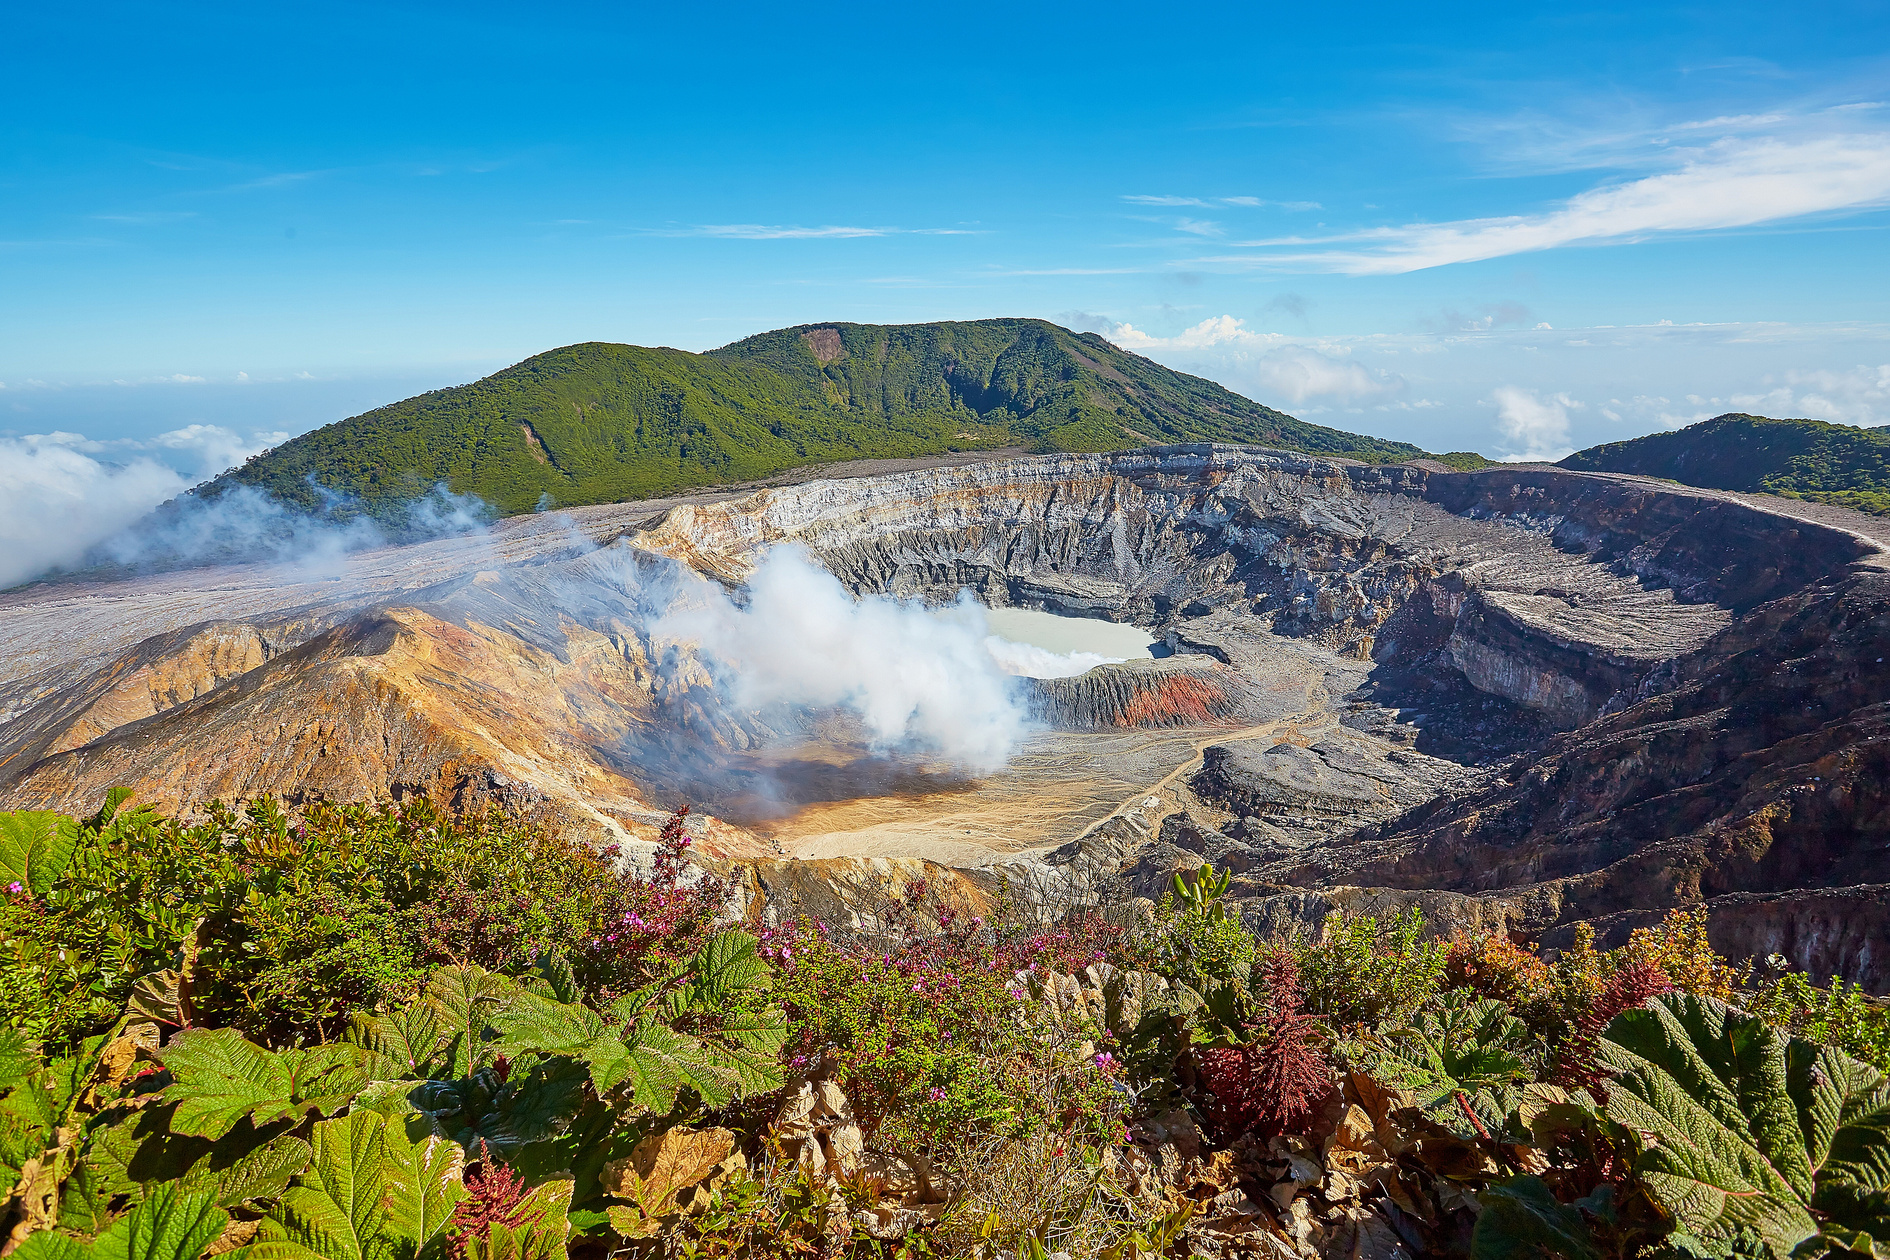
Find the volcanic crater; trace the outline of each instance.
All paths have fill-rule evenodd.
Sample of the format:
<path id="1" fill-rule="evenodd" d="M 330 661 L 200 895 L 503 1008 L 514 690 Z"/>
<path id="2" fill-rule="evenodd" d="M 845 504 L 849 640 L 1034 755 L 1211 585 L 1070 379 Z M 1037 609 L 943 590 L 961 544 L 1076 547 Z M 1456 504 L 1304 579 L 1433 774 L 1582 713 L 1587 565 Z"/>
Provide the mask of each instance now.
<path id="1" fill-rule="evenodd" d="M 702 806 L 701 855 L 771 898 L 831 893 L 866 870 L 919 869 L 987 888 L 1006 878 L 1065 893 L 1158 896 L 1174 870 L 1208 861 L 1231 870 L 1241 910 L 1254 927 L 1314 926 L 1331 910 L 1421 905 L 1436 927 L 1497 925 L 1556 946 L 1586 921 L 1610 942 L 1678 905 L 1705 904 L 1715 945 L 1737 957 L 1779 953 L 1811 971 L 1890 989 L 1884 929 L 1890 853 L 1890 555 L 1864 516 L 1629 477 L 1524 466 L 1460 473 L 1426 462 L 1378 466 L 1249 447 L 1189 444 L 1116 453 L 935 461 L 910 470 L 505 520 L 487 533 L 362 553 L 334 574 L 255 565 L 47 583 L 0 595 L 0 806 L 89 812 L 114 784 L 173 811 L 251 797 L 370 799 L 424 792 L 464 805 L 500 800 L 602 840 L 644 842 L 682 797 Z M 1167 654 L 1024 683 L 1035 726 L 1003 770 L 977 777 L 924 757 L 875 754 L 844 712 L 771 713 L 734 705 L 692 643 L 669 632 L 648 603 L 679 566 L 738 589 L 772 546 L 794 543 L 850 592 L 947 605 L 967 590 L 985 604 L 1104 619 L 1140 626 Z"/>

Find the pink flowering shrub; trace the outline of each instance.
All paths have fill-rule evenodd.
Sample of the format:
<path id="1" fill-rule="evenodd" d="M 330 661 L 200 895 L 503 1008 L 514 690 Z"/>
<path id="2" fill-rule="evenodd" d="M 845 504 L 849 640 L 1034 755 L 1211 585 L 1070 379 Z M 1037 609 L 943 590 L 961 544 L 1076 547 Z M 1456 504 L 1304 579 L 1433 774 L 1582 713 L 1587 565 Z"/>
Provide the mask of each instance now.
<path id="1" fill-rule="evenodd" d="M 900 1149 L 931 1149 L 944 1138 L 1009 1131 L 1045 1122 L 1066 1128 L 1111 1117 L 1106 1127 L 1117 1131 L 1113 1057 L 1083 1061 L 1072 1044 L 1051 1043 L 1021 1016 L 1026 986 L 1016 980 L 1018 972 L 1055 970 L 1068 973 L 1108 959 L 1120 932 L 1094 915 L 1080 915 L 1054 927 L 1019 929 L 944 903 L 921 881 L 915 881 L 866 915 L 869 931 L 834 932 L 823 922 L 803 918 L 762 932 L 761 954 L 777 969 L 774 996 L 786 1010 L 792 1030 L 784 1056 L 789 1074 L 824 1075 L 841 1083 L 868 1133 Z"/>
<path id="2" fill-rule="evenodd" d="M 728 883 L 691 865 L 686 855 L 693 842 L 685 826 L 690 807 L 682 805 L 663 826 L 648 875 L 615 873 L 594 890 L 590 936 L 574 941 L 568 953 L 578 982 L 605 1002 L 650 980 L 668 962 L 692 956 L 702 945 L 729 901 Z M 614 845 L 599 854 L 607 860 L 620 856 Z"/>

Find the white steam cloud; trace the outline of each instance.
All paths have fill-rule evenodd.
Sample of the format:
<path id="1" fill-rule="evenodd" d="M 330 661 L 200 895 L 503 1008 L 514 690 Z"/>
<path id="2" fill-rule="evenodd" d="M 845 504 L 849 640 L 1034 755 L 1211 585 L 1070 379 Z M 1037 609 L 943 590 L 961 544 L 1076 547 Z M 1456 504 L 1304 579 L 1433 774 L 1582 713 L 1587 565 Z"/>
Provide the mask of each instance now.
<path id="1" fill-rule="evenodd" d="M 1106 656 L 1095 652 L 1081 651 L 1058 653 L 1033 644 L 1019 643 L 990 634 L 984 641 L 985 648 L 1001 670 L 1010 675 L 1046 679 L 1078 676 L 1099 665 L 1119 663 L 1128 658 Z"/>
<path id="2" fill-rule="evenodd" d="M 744 707 L 760 708 L 779 703 L 850 709 L 861 718 L 877 751 L 931 752 L 973 773 L 988 773 L 1004 766 L 1025 732 L 1028 718 L 1018 685 L 984 646 L 988 632 L 981 609 L 965 600 L 943 613 L 871 594 L 856 602 L 834 577 L 812 563 L 801 549 L 783 546 L 766 554 L 747 585 L 748 603 L 741 607 L 717 588 L 700 606 L 670 612 L 655 628 L 660 635 L 695 641 L 717 668 L 719 683 Z"/>
<path id="3" fill-rule="evenodd" d="M 104 463 L 86 452 L 89 441 L 78 434 L 57 433 L 0 439 L 0 541 L 0 588 L 12 586 L 47 572 L 76 564 L 90 548 L 119 533 L 160 503 L 182 492 L 189 483 L 173 469 L 144 455 L 122 464 Z"/>
<path id="4" fill-rule="evenodd" d="M 323 508 L 315 514 L 287 505 L 255 487 L 239 485 L 211 500 L 187 494 L 96 545 L 83 557 L 86 563 L 112 563 L 133 568 L 174 567 L 214 563 L 259 562 L 288 565 L 318 574 L 337 574 L 350 553 L 402 542 L 467 534 L 484 529 L 492 511 L 476 496 L 454 494 L 442 483 L 427 494 L 402 504 L 382 520 L 362 514 L 348 498 L 316 488 Z"/>
<path id="5" fill-rule="evenodd" d="M 964 592 L 956 604 L 939 610 L 872 594 L 856 600 L 797 546 L 776 546 L 762 558 L 746 588 L 746 603 L 739 604 L 721 588 L 705 582 L 673 597 L 652 627 L 654 637 L 693 642 L 715 672 L 719 689 L 736 705 L 757 710 L 777 705 L 848 709 L 862 720 L 875 752 L 934 755 L 971 774 L 989 774 L 1007 763 L 1032 725 L 1022 677 L 1067 677 L 1115 659 L 1088 652 L 1062 654 L 991 635 L 985 609 Z"/>

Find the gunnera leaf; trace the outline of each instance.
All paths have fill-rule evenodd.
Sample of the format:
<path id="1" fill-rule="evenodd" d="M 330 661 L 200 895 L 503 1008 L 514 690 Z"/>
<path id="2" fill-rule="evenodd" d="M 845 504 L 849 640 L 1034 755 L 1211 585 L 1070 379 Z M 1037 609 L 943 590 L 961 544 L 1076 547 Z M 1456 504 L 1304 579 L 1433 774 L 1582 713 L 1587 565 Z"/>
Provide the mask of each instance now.
<path id="1" fill-rule="evenodd" d="M 1877 1071 L 1833 1049 L 1791 1039 L 1724 1003 L 1689 995 L 1671 995 L 1619 1014 L 1609 1025 L 1597 1058 L 1611 1076 L 1604 1114 L 1639 1146 L 1634 1169 L 1651 1196 L 1673 1216 L 1681 1233 L 1715 1249 L 1754 1244 L 1781 1257 L 1839 1231 L 1877 1232 L 1888 1221 L 1884 1196 L 1890 1182 L 1890 1086 Z"/>
<path id="2" fill-rule="evenodd" d="M 1472 1238 L 1472 1260 L 1527 1260 L 1531 1257 L 1551 1256 L 1569 1260 L 1600 1260 L 1600 1254 L 1579 1208 L 1559 1202 L 1544 1181 L 1534 1175 L 1522 1175 L 1492 1185 L 1477 1195 L 1482 1207 Z"/>
<path id="3" fill-rule="evenodd" d="M 315 1111 L 325 1116 L 343 1108 L 365 1082 L 351 1062 L 352 1048 L 338 1045 L 274 1052 L 253 1044 L 231 1029 L 189 1029 L 179 1034 L 158 1056 L 174 1079 L 161 1096 L 177 1105 L 170 1122 L 172 1132 L 216 1139 L 247 1115 L 258 1125 Z"/>
<path id="4" fill-rule="evenodd" d="M 0 812 L 0 890 L 13 883 L 37 896 L 48 892 L 70 861 L 79 839 L 79 832 L 73 820 L 54 811 Z"/>

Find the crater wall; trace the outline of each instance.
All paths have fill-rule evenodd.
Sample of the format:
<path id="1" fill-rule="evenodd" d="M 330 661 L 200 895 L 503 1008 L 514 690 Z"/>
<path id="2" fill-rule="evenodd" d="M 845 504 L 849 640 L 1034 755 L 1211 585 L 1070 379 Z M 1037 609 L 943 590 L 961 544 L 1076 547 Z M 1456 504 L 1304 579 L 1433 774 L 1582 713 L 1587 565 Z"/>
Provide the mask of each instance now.
<path id="1" fill-rule="evenodd" d="M 75 595 L 69 586 L 6 596 L 0 637 L 16 649 L 0 678 L 0 805 L 88 810 L 115 783 L 179 810 L 256 793 L 363 798 L 417 791 L 526 805 L 604 839 L 644 836 L 672 797 L 735 801 L 781 765 L 783 731 L 726 703 L 684 645 L 660 640 L 599 574 L 677 561 L 736 586 L 770 545 L 797 543 L 850 589 L 943 603 L 968 588 L 988 603 L 1129 620 L 1167 641 L 1175 655 L 1027 685 L 1043 731 L 1006 772 L 983 783 L 797 751 L 792 772 L 822 793 L 776 824 L 709 822 L 709 860 L 780 862 L 933 861 L 985 884 L 1005 872 L 1053 886 L 1124 880 L 1146 890 L 1204 856 L 1231 867 L 1255 923 L 1298 921 L 1337 905 L 1426 904 L 1446 923 L 1504 923 L 1554 942 L 1582 920 L 1619 934 L 1674 905 L 1706 904 L 1728 949 L 1772 948 L 1887 988 L 1886 960 L 1840 921 L 1857 885 L 1889 883 L 1890 574 L 1869 532 L 1640 479 L 1524 467 L 1458 474 L 1420 465 L 1375 467 L 1252 448 L 1196 445 L 1099 455 L 1026 457 L 779 487 L 715 501 L 589 509 L 566 531 L 513 522 L 483 541 L 399 548 L 336 583 L 167 574 Z M 138 612 L 108 625 L 87 600 Z"/>

